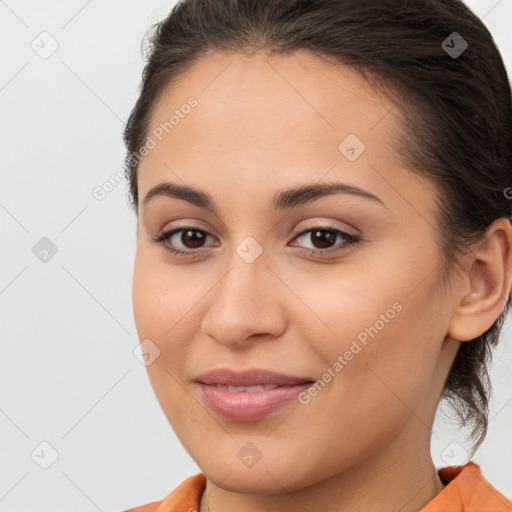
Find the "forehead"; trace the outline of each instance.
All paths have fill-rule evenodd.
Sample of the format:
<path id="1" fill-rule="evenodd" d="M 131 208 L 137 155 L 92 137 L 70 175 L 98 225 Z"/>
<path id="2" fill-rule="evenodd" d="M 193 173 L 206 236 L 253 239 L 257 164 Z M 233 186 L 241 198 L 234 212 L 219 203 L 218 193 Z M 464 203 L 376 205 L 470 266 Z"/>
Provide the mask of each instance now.
<path id="1" fill-rule="evenodd" d="M 271 141 L 275 143 L 292 138 L 287 135 L 293 128 L 293 140 L 306 141 L 322 138 L 326 135 L 338 138 L 350 129 L 361 137 L 389 112 L 392 106 L 353 69 L 344 65 L 330 63 L 302 49 L 291 54 L 269 55 L 260 51 L 250 56 L 238 53 L 212 53 L 196 62 L 185 72 L 179 75 L 176 82 L 168 86 L 154 108 L 149 126 L 156 126 L 169 120 L 169 115 L 175 107 L 179 109 L 192 95 L 199 103 L 180 130 L 173 129 L 172 137 L 177 138 L 188 128 L 196 134 L 207 133 L 210 141 L 221 141 L 232 136 L 238 139 L 247 134 L 261 142 Z M 394 117 L 390 116 L 387 122 L 392 124 Z"/>
<path id="2" fill-rule="evenodd" d="M 213 196 L 227 194 L 226 183 L 238 191 L 238 201 L 247 193 L 285 188 L 294 183 L 320 181 L 326 174 L 328 180 L 342 180 L 371 190 L 379 179 L 376 174 L 398 173 L 400 163 L 390 144 L 391 137 L 399 134 L 398 112 L 352 68 L 323 60 L 307 51 L 298 51 L 291 54 L 271 55 L 261 52 L 250 55 L 235 53 L 212 53 L 196 62 L 166 89 L 154 107 L 147 134 L 155 140 L 155 144 L 139 165 L 139 197 L 143 198 L 149 188 L 164 180 L 207 186 Z M 349 136 L 364 149 L 356 161 L 350 161 L 339 147 Z M 195 106 L 183 108 L 190 103 L 190 98 L 195 99 Z M 153 134 L 160 133 L 161 141 Z"/>

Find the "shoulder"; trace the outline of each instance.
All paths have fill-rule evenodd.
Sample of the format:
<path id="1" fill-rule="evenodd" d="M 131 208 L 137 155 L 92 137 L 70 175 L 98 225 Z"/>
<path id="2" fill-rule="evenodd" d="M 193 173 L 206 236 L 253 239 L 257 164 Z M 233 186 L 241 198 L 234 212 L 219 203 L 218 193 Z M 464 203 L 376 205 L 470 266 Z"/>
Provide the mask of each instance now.
<path id="1" fill-rule="evenodd" d="M 461 511 L 474 512 L 482 511 L 495 512 L 512 512 L 512 502 L 492 485 L 483 475 L 479 465 L 471 461 L 461 466 L 448 466 L 438 470 L 439 475 L 446 487 L 438 495 L 423 508 L 421 512 L 457 512 Z"/>
<path id="2" fill-rule="evenodd" d="M 185 511 L 192 512 L 197 512 L 199 509 L 200 502 L 206 481 L 206 476 L 202 473 L 198 473 L 187 478 L 182 482 L 162 500 L 150 502 L 122 512 L 181 512 Z"/>

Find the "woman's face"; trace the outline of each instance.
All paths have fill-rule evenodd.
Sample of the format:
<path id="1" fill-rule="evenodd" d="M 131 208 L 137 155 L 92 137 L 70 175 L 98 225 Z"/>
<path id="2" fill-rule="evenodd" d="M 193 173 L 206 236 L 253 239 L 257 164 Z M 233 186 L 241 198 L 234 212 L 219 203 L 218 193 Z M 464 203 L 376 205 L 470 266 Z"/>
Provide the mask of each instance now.
<path id="1" fill-rule="evenodd" d="M 458 343 L 447 337 L 450 321 L 449 292 L 441 292 L 440 252 L 436 241 L 434 196 L 429 184 L 406 169 L 391 148 L 391 137 L 399 134 L 397 112 L 348 67 L 330 65 L 303 51 L 291 55 L 255 56 L 216 53 L 200 61 L 167 90 L 155 106 L 148 133 L 148 150 L 139 167 L 139 226 L 133 284 L 134 314 L 140 341 L 149 339 L 148 373 L 160 405 L 185 448 L 212 481 L 232 490 L 278 493 L 303 488 L 357 466 L 379 471 L 411 453 L 410 446 L 428 453 L 432 418 Z M 202 391 L 214 388 L 195 381 L 201 374 L 214 369 L 263 369 L 316 382 L 292 388 L 301 394 L 275 408 L 271 391 L 219 391 L 218 405 L 209 406 Z M 192 188 L 209 197 L 212 208 L 161 192 L 144 201 L 150 190 L 163 183 Z M 298 194 L 285 191 L 336 183 L 345 184 L 336 190 Z M 269 409 L 241 405 L 251 392 L 250 401 L 270 400 Z M 181 230 L 159 244 L 152 240 L 164 231 Z M 184 255 L 171 253 L 166 247 L 188 252 Z M 346 234 L 360 238 L 353 245 Z"/>

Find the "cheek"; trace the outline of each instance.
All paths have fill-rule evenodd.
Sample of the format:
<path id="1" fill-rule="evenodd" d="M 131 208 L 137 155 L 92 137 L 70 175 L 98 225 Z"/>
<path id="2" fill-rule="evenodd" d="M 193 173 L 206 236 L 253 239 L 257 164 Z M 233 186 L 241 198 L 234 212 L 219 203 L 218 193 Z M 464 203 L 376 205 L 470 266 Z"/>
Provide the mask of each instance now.
<path id="1" fill-rule="evenodd" d="M 414 405 L 420 402 L 434 370 L 444 336 L 440 312 L 442 305 L 436 290 L 437 276 L 434 272 L 418 286 L 419 276 L 428 275 L 432 268 L 432 259 L 427 261 L 410 254 L 402 254 L 403 262 L 395 261 L 394 267 L 379 265 L 377 261 L 367 267 L 373 271 L 358 272 L 345 270 L 341 267 L 335 272 L 320 274 L 302 274 L 294 279 L 301 291 L 300 296 L 310 311 L 293 317 L 293 322 L 301 332 L 300 338 L 309 342 L 308 360 L 315 361 L 319 377 L 325 384 L 321 389 L 327 388 L 334 407 L 338 401 L 352 400 L 349 406 L 354 418 L 371 417 L 371 411 L 394 410 L 399 414 L 408 410 L 404 404 Z"/>
<path id="2" fill-rule="evenodd" d="M 177 338 L 176 332 L 182 330 L 189 321 L 189 314 L 200 301 L 205 292 L 201 282 L 205 280 L 197 281 L 197 274 L 183 266 L 174 267 L 165 262 L 163 257 L 155 253 L 154 249 L 142 247 L 137 249 L 134 267 L 132 289 L 132 302 L 135 321 L 140 340 L 147 338 L 163 341 Z"/>
<path id="3" fill-rule="evenodd" d="M 169 265 L 165 265 L 152 255 L 150 251 L 143 248 L 137 250 L 134 267 L 132 287 L 132 299 L 134 318 L 138 335 L 140 341 L 148 339 L 156 345 L 160 351 L 158 357 L 145 367 L 156 397 L 171 425 L 176 422 L 180 412 L 176 405 L 182 403 L 184 399 L 180 394 L 181 387 L 177 384 L 181 378 L 180 372 L 187 355 L 187 338 L 191 335 L 183 330 L 187 324 L 186 311 L 190 309 L 184 294 L 190 288 L 179 281 L 179 272 L 173 272 Z"/>
<path id="4" fill-rule="evenodd" d="M 189 377 L 194 370 L 187 364 L 193 350 L 192 344 L 204 312 L 202 308 L 207 290 L 212 287 L 198 272 L 184 266 L 172 266 L 150 248 L 141 247 L 137 252 L 134 266 L 132 290 L 133 313 L 139 340 L 149 339 L 159 348 L 159 355 L 146 369 L 156 395 L 164 407 L 166 414 L 180 414 L 174 410 L 173 404 L 179 404 L 183 401 L 182 388 L 179 382 Z"/>
<path id="5" fill-rule="evenodd" d="M 364 289 L 352 282 L 353 288 L 345 282 L 344 292 L 332 284 L 319 287 L 321 283 L 304 288 L 318 291 L 302 296 L 334 334 L 315 319 L 316 338 L 312 328 L 307 337 L 314 346 L 307 358 L 317 363 L 318 379 L 310 395 L 303 397 L 302 408 L 294 415 L 311 431 L 319 433 L 311 458 L 316 457 L 325 464 L 332 464 L 333 471 L 342 457 L 357 459 L 364 458 L 394 437 L 411 418 L 428 426 L 429 422 L 425 407 L 430 380 L 436 364 L 439 348 L 438 340 L 442 340 L 441 328 L 433 327 L 438 307 L 431 281 L 411 294 L 397 292 L 402 285 L 406 289 L 410 286 L 407 277 L 401 282 L 389 275 L 381 275 L 379 279 L 371 278 L 372 287 Z M 331 439 L 329 443 L 322 442 L 322 437 Z"/>
<path id="6" fill-rule="evenodd" d="M 156 313 L 155 308 L 157 301 L 154 300 L 155 283 L 156 277 L 154 269 L 150 266 L 150 261 L 145 251 L 141 247 L 141 242 L 139 241 L 137 247 L 135 258 L 132 282 L 132 301 L 134 317 L 138 333 L 140 339 L 150 337 L 147 333 L 149 326 L 153 325 L 153 317 Z"/>

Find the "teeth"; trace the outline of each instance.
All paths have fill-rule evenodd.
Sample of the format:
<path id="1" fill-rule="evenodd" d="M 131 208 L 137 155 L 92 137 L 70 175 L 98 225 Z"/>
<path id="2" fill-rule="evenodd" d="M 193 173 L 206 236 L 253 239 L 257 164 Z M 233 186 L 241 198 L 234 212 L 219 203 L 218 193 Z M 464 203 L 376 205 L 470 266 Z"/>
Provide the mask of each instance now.
<path id="1" fill-rule="evenodd" d="M 214 385 L 220 389 L 226 390 L 232 392 L 236 392 L 245 391 L 252 392 L 259 391 L 270 390 L 274 389 L 278 387 L 277 385 L 266 385 L 244 386 L 229 386 L 218 384 Z"/>

